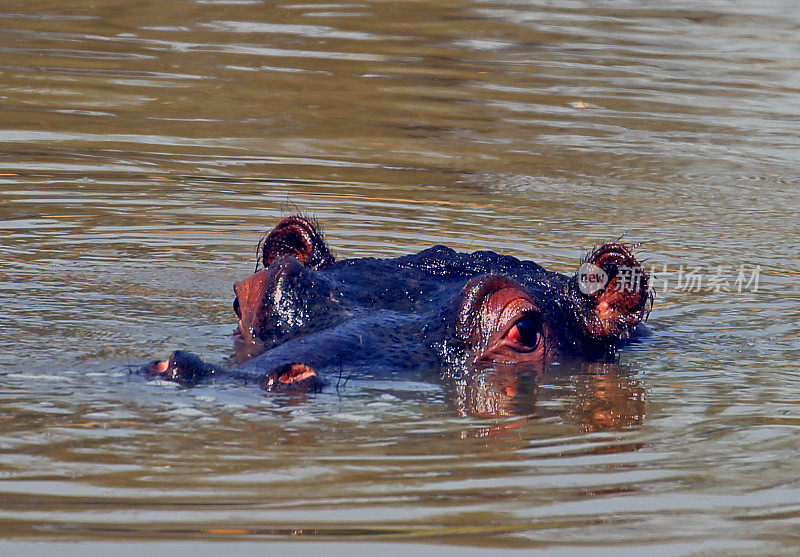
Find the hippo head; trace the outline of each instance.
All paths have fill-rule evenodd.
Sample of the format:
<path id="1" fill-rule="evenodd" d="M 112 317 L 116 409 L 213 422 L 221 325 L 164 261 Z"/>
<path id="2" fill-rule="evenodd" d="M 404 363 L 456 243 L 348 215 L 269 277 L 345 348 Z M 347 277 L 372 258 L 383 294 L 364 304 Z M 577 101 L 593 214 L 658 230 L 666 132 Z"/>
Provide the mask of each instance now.
<path id="1" fill-rule="evenodd" d="M 432 367 L 449 374 L 481 368 L 538 369 L 563 359 L 595 359 L 605 357 L 630 336 L 649 311 L 651 300 L 648 277 L 628 246 L 620 243 L 605 244 L 591 252 L 582 262 L 579 272 L 572 277 L 549 271 L 534 263 L 486 251 L 459 253 L 440 245 L 413 255 L 392 259 L 363 258 L 335 261 L 316 222 L 301 216 L 291 216 L 281 221 L 259 244 L 259 260 L 255 273 L 234 285 L 238 369 L 249 376 L 263 374 L 265 387 L 304 381 L 316 372 L 329 373 L 343 367 L 392 372 Z"/>

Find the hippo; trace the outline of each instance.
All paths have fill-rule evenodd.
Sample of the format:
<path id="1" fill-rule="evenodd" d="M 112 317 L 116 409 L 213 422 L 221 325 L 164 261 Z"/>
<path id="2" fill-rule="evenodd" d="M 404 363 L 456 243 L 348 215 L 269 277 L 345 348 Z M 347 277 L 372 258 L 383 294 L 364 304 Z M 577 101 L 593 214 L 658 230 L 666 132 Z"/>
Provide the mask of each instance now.
<path id="1" fill-rule="evenodd" d="M 190 386 L 217 376 L 230 376 L 257 384 L 269 391 L 319 389 L 326 385 L 326 377 L 368 369 L 370 373 L 405 374 L 424 369 L 446 376 L 459 376 L 489 369 L 507 373 L 542 373 L 550 366 L 569 360 L 598 361 L 613 357 L 618 347 L 640 332 L 653 304 L 649 276 L 633 253 L 634 248 L 618 241 L 596 247 L 582 260 L 578 272 L 571 276 L 547 270 L 538 264 L 485 250 L 462 254 L 440 244 L 411 255 L 388 259 L 368 257 L 337 261 L 325 241 L 322 230 L 314 219 L 301 215 L 287 216 L 259 241 L 254 274 L 234 284 L 233 308 L 238 320 L 234 334 L 236 353 L 228 365 L 209 364 L 190 352 L 176 350 L 168 359 L 151 361 L 145 368 L 147 375 Z"/>

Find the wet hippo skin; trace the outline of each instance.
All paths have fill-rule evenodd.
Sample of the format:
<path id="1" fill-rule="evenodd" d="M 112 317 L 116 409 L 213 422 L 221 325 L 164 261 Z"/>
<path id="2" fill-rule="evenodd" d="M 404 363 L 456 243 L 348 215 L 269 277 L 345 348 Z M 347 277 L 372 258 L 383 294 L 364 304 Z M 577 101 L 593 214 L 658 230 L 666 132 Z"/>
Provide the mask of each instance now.
<path id="1" fill-rule="evenodd" d="M 269 390 L 305 390 L 319 388 L 327 377 L 346 370 L 383 370 L 394 373 L 424 369 L 452 375 L 492 369 L 506 373 L 539 371 L 554 363 L 569 360 L 595 360 L 609 358 L 621 344 L 630 339 L 650 310 L 652 299 L 648 276 L 628 246 L 621 243 L 606 243 L 588 254 L 573 277 L 550 271 L 535 263 L 486 251 L 460 253 L 439 244 L 415 254 L 392 259 L 366 258 L 335 260 L 314 220 L 301 216 L 286 217 L 260 241 L 257 271 L 234 285 L 234 309 L 239 321 L 234 335 L 237 348 L 233 366 L 209 365 L 190 352 L 176 351 L 166 360 L 155 360 L 147 366 L 147 374 L 191 386 L 210 377 L 229 375 L 254 382 Z"/>

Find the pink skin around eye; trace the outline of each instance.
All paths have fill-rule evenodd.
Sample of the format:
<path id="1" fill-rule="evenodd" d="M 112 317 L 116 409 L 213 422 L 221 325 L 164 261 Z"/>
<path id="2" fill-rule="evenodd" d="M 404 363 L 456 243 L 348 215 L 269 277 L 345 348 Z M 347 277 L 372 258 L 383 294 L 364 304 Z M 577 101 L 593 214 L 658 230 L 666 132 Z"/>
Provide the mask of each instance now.
<path id="1" fill-rule="evenodd" d="M 513 325 L 523 314 L 538 310 L 532 301 L 517 288 L 502 288 L 491 295 L 486 301 L 484 306 L 483 331 L 491 331 L 495 340 L 489 342 L 489 352 L 501 350 L 503 346 L 517 350 L 523 350 L 527 348 L 517 326 Z"/>
<path id="2" fill-rule="evenodd" d="M 506 297 L 510 294 L 517 296 L 506 302 L 500 314 L 498 320 L 499 329 L 502 329 L 510 323 L 515 321 L 524 314 L 536 309 L 530 300 L 520 297 L 518 292 L 507 292 L 505 288 L 496 294 L 504 295 L 501 297 Z M 521 336 L 518 329 L 515 324 L 506 334 L 506 338 L 511 341 L 522 344 Z"/>

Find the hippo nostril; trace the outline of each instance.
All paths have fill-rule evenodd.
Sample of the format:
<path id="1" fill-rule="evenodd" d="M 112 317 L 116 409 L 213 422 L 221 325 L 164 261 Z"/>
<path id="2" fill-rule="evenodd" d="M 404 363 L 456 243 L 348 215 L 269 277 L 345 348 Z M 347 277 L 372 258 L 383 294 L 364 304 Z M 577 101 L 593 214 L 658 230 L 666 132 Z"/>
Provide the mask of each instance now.
<path id="1" fill-rule="evenodd" d="M 262 388 L 270 391 L 279 389 L 292 388 L 306 389 L 310 390 L 322 386 L 323 382 L 319 379 L 315 370 L 306 364 L 298 363 L 289 363 L 278 368 L 267 374 L 262 383 Z"/>
<path id="2" fill-rule="evenodd" d="M 162 375 L 166 373 L 169 368 L 169 360 L 155 360 L 148 363 L 146 367 L 146 372 L 149 376 L 158 375 Z"/>
<path id="3" fill-rule="evenodd" d="M 288 369 L 284 368 L 278 376 L 278 380 L 283 383 L 294 383 L 316 375 L 316 372 L 310 367 L 304 364 L 299 364 L 295 363 L 288 366 Z"/>

